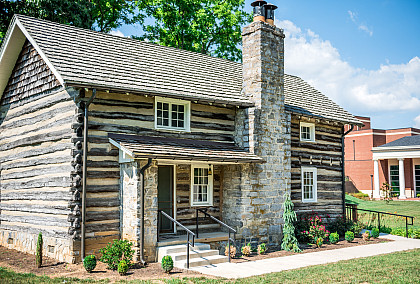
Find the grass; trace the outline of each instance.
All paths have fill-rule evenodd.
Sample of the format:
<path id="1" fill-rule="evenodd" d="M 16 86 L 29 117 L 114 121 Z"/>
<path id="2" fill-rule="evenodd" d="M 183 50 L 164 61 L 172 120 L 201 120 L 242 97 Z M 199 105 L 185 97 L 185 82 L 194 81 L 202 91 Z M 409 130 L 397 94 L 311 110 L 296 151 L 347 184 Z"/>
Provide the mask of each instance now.
<path id="1" fill-rule="evenodd" d="M 414 226 L 408 226 L 410 227 L 420 229 L 420 202 L 414 201 L 390 201 L 388 204 L 384 201 L 371 201 L 363 200 L 353 197 L 349 195 L 346 195 L 346 203 L 350 203 L 357 204 L 359 209 L 365 209 L 386 212 L 416 217 L 414 219 Z M 405 218 L 401 218 L 394 216 L 384 215 L 381 218 L 381 225 L 383 225 L 392 228 L 405 228 Z M 376 220 L 377 216 L 373 217 L 371 213 L 359 211 L 361 217 L 361 221 L 366 222 L 370 222 L 372 218 L 375 218 L 374 224 L 377 225 Z"/>
<path id="2" fill-rule="evenodd" d="M 142 283 L 197 284 L 236 283 L 234 284 L 269 283 L 365 283 L 420 283 L 420 249 L 351 260 L 323 265 L 312 266 L 304 268 L 274 273 L 237 280 L 209 279 L 204 278 L 162 279 L 155 281 L 145 281 L 137 280 L 116 282 L 119 283 Z M 93 280 L 81 280 L 73 278 L 58 278 L 52 279 L 46 276 L 36 276 L 33 274 L 20 274 L 0 267 L 0 275 L 1 283 L 109 283 L 108 280 L 95 281 Z"/>

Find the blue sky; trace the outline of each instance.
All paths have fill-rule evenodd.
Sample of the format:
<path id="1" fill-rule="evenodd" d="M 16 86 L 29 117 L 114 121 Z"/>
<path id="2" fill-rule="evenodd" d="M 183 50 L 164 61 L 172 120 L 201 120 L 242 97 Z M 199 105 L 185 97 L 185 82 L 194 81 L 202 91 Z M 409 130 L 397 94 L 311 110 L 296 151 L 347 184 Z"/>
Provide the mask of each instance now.
<path id="1" fill-rule="evenodd" d="M 284 0 L 271 1 L 279 7 L 276 11 L 276 25 L 285 30 L 285 65 L 286 73 L 300 76 L 347 110 L 356 115 L 371 116 L 374 128 L 384 129 L 406 127 L 420 127 L 420 0 L 371 0 L 367 1 L 355 0 L 320 0 L 316 1 Z M 138 27 L 122 26 L 118 31 L 127 36 L 141 32 Z M 251 12 L 250 1 L 246 0 L 246 9 Z"/>

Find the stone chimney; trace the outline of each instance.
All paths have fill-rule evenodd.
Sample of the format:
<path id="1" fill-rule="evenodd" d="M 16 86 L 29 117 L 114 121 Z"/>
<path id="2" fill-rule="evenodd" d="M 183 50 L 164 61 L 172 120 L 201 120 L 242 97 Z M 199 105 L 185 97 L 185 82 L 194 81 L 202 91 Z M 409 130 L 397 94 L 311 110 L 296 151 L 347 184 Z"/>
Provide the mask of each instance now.
<path id="1" fill-rule="evenodd" d="M 242 166 L 238 179 L 242 179 L 242 184 L 236 188 L 241 192 L 235 196 L 236 207 L 240 210 L 239 214 L 240 232 L 244 238 L 258 238 L 258 241 L 267 243 L 271 246 L 280 246 L 282 235 L 281 227 L 284 222 L 282 218 L 283 210 L 282 206 L 286 192 L 290 192 L 291 166 L 291 153 L 290 114 L 285 113 L 284 94 L 284 34 L 282 30 L 254 16 L 254 21 L 243 29 L 243 92 L 249 99 L 255 103 L 255 107 L 237 111 L 236 120 L 236 143 L 264 159 L 265 163 Z M 232 168 L 229 178 L 235 180 L 234 172 Z M 275 19 L 272 13 L 269 18 Z M 256 3 L 253 7 L 259 7 Z"/>

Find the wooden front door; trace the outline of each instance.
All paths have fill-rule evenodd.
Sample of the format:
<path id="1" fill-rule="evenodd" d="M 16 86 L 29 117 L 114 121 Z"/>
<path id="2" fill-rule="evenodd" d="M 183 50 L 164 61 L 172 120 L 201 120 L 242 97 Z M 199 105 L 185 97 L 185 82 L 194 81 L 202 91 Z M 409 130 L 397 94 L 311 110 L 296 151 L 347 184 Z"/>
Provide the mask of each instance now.
<path id="1" fill-rule="evenodd" d="M 173 178 L 174 171 L 173 170 L 173 166 L 159 166 L 158 169 L 158 209 L 163 211 L 172 217 L 174 216 L 174 210 L 173 189 L 174 185 Z M 161 232 L 166 233 L 170 233 L 174 232 L 173 222 L 164 216 L 162 216 L 161 223 Z"/>

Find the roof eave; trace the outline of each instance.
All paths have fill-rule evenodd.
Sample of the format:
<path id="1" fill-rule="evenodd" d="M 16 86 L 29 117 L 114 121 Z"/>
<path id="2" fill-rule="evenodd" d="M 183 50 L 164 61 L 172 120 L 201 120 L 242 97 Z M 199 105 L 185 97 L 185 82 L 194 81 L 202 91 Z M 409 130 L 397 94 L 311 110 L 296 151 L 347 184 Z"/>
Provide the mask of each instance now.
<path id="1" fill-rule="evenodd" d="M 322 116 L 318 115 L 311 115 L 306 113 L 295 111 L 288 109 L 286 110 L 293 114 L 296 114 L 313 118 L 318 119 L 327 120 L 340 123 L 343 124 L 347 124 L 356 126 L 360 126 L 360 127 L 364 125 L 363 123 L 359 121 L 360 122 L 353 121 L 343 120 L 327 117 Z"/>

